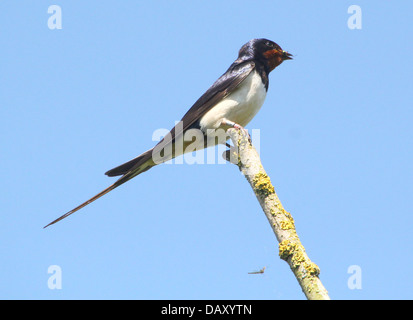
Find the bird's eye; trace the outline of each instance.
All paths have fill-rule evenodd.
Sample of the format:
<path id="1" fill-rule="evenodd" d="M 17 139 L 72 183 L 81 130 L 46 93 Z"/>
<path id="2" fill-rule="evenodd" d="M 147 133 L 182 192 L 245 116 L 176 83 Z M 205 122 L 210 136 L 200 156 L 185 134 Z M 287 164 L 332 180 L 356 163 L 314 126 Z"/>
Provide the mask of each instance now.
<path id="1" fill-rule="evenodd" d="M 267 46 L 272 48 L 273 47 L 273 43 L 269 41 L 267 41 L 266 44 Z"/>

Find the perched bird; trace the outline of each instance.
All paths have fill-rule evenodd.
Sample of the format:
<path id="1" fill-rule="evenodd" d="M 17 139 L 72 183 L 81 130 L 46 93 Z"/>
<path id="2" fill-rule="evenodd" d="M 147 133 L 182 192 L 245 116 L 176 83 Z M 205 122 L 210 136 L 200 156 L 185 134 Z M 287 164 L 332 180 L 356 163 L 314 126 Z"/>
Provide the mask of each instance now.
<path id="1" fill-rule="evenodd" d="M 85 202 L 48 224 L 45 228 L 67 217 L 136 176 L 160 163 L 165 162 L 186 152 L 192 152 L 194 148 L 184 149 L 192 142 L 185 139 L 185 135 L 191 130 L 199 130 L 207 138 L 202 144 L 197 146 L 197 150 L 210 145 L 207 134 L 211 129 L 227 129 L 231 127 L 241 129 L 251 121 L 261 107 L 265 99 L 269 83 L 269 73 L 286 60 L 292 59 L 292 54 L 282 50 L 280 46 L 274 42 L 266 39 L 253 39 L 241 47 L 238 57 L 225 73 L 200 97 L 167 136 L 152 149 L 125 163 L 104 173 L 109 177 L 121 176 L 116 182 Z M 213 144 L 217 143 L 214 138 Z M 178 144 L 182 148 L 177 148 Z"/>

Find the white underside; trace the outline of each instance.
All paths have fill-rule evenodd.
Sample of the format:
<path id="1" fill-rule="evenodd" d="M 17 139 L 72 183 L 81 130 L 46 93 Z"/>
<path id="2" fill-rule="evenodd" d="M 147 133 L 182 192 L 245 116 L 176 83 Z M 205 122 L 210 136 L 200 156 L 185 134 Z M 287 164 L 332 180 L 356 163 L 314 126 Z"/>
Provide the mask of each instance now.
<path id="1" fill-rule="evenodd" d="M 260 109 L 264 102 L 266 95 L 266 90 L 259 74 L 254 70 L 239 86 L 237 89 L 217 104 L 201 118 L 200 123 L 201 130 L 193 129 L 189 130 L 183 135 L 177 136 L 173 147 L 175 151 L 174 157 L 172 154 L 172 145 L 169 143 L 157 145 L 153 152 L 153 159 L 156 164 L 162 163 L 185 153 L 203 149 L 205 145 L 204 140 L 204 133 L 208 133 L 208 147 L 216 144 L 216 137 L 209 135 L 208 129 L 228 128 L 228 126 L 222 126 L 223 119 L 231 121 L 244 127 L 250 122 Z M 219 138 L 221 143 L 225 142 L 225 130 L 214 130 L 214 132 L 223 135 L 223 139 Z M 165 153 L 160 157 L 159 153 L 163 148 Z"/>
<path id="2" fill-rule="evenodd" d="M 264 102 L 266 95 L 266 89 L 259 74 L 254 70 L 240 85 L 237 89 L 217 104 L 201 118 L 200 122 L 201 130 L 206 131 L 206 129 L 216 129 L 220 127 L 223 119 L 225 119 L 236 123 L 244 127 L 250 122 L 260 109 Z"/>

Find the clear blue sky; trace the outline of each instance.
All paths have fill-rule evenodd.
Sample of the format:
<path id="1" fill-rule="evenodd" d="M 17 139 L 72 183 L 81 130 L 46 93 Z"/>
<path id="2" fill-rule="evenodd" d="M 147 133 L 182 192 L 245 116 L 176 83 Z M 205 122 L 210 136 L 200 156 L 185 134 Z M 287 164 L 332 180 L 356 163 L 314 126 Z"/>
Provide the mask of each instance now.
<path id="1" fill-rule="evenodd" d="M 64 221 L 44 230 L 43 226 L 112 183 L 114 179 L 102 175 L 105 171 L 134 157 L 153 146 L 152 133 L 158 128 L 171 128 L 194 102 L 233 62 L 240 47 L 251 38 L 267 37 L 296 56 L 271 73 L 269 91 L 264 106 L 247 128 L 260 130 L 261 159 L 284 206 L 293 215 L 299 235 L 310 257 L 321 269 L 320 277 L 333 299 L 412 299 L 413 238 L 412 83 L 412 2 L 368 1 L 0 1 L 0 147 L 1 204 L 0 225 L 0 299 L 305 299 L 287 264 L 278 258 L 278 245 L 267 221 L 246 181 L 233 165 L 161 165 L 132 180 Z M 347 8 L 354 3 L 362 8 L 362 30 L 349 30 Z M 58 4 L 62 10 L 62 30 L 48 29 L 48 6 Z M 48 267 L 57 264 L 62 270 L 62 288 L 53 290 L 48 288 Z M 362 288 L 350 290 L 348 267 L 358 265 L 362 272 Z M 264 266 L 268 267 L 264 275 L 247 275 Z"/>

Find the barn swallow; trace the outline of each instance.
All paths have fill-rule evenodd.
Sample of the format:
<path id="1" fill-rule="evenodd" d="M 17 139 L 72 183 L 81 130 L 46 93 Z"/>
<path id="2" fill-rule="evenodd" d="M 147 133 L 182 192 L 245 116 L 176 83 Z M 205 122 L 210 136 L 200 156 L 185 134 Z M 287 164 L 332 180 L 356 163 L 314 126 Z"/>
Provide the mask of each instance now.
<path id="1" fill-rule="evenodd" d="M 267 93 L 269 82 L 268 74 L 285 60 L 292 59 L 292 54 L 282 50 L 280 46 L 274 42 L 266 39 L 253 39 L 241 47 L 237 58 L 228 69 L 193 105 L 183 117 L 178 128 L 178 124 L 171 130 L 169 134 L 154 147 L 131 160 L 104 173 L 110 177 L 121 176 L 116 182 L 85 202 L 48 224 L 45 228 L 65 218 L 118 187 L 138 175 L 148 170 L 159 163 L 167 161 L 184 153 L 176 150 L 175 146 L 182 142 L 187 147 L 187 142 L 183 141 L 183 137 L 189 130 L 194 129 L 200 130 L 204 134 L 211 129 L 227 129 L 231 127 L 241 129 L 248 124 L 257 113 L 264 102 Z M 173 150 L 159 161 L 155 161 L 154 155 L 161 145 L 163 150 Z M 207 147 L 205 143 L 201 148 Z"/>

